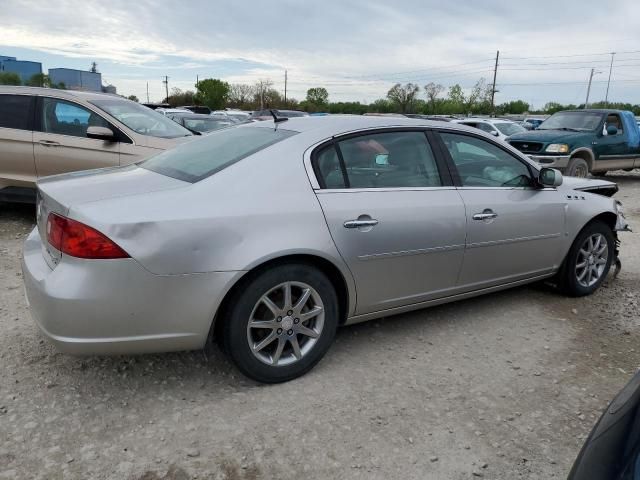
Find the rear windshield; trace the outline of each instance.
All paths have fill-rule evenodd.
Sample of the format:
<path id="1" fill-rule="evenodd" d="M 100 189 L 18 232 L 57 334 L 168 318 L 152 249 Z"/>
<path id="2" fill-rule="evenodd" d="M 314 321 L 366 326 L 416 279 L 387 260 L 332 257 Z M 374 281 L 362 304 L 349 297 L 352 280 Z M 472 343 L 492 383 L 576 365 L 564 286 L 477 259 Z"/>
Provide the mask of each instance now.
<path id="1" fill-rule="evenodd" d="M 274 130 L 270 128 L 248 127 L 230 127 L 204 136 L 157 155 L 141 163 L 140 167 L 177 179 L 193 183 L 203 179 L 242 159 L 298 133 L 283 129 Z"/>

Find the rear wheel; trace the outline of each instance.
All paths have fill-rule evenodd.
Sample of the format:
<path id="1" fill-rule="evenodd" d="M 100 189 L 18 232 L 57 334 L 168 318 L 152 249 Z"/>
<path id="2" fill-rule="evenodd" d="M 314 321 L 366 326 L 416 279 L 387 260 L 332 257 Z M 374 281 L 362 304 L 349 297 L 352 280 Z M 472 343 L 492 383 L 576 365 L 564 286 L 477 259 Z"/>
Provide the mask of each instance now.
<path id="1" fill-rule="evenodd" d="M 599 288 L 609 272 L 615 253 L 615 240 L 610 227 L 601 221 L 594 221 L 585 227 L 576 238 L 568 254 L 560 274 L 560 283 L 564 292 L 571 296 L 584 296 L 592 293 Z"/>
<path id="2" fill-rule="evenodd" d="M 573 157 L 570 161 L 565 171 L 566 175 L 574 177 L 586 178 L 589 173 L 589 167 L 587 161 L 579 157 Z"/>
<path id="3" fill-rule="evenodd" d="M 225 350 L 242 373 L 255 380 L 266 383 L 275 383 L 287 381 L 302 375 L 315 366 L 322 358 L 332 343 L 338 323 L 338 302 L 335 290 L 327 277 L 311 265 L 297 264 L 277 266 L 254 277 L 233 296 L 224 327 L 223 338 Z"/>

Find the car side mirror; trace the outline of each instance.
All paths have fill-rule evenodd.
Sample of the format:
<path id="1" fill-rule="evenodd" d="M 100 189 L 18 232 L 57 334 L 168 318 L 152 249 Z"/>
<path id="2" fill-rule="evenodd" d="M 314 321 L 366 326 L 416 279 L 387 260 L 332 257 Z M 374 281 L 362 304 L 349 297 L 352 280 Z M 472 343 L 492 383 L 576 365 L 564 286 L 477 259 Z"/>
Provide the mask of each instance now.
<path id="1" fill-rule="evenodd" d="M 562 175 L 559 170 L 554 169 L 550 168 L 542 168 L 539 173 L 538 182 L 541 186 L 548 187 L 557 187 L 562 185 L 563 180 Z"/>
<path id="2" fill-rule="evenodd" d="M 494 130 L 490 132 L 490 134 L 496 137 L 499 137 L 499 132 L 495 130 Z"/>
<path id="3" fill-rule="evenodd" d="M 87 129 L 86 136 L 89 138 L 107 141 L 115 141 L 115 134 L 110 128 L 98 126 L 89 126 Z"/>
<path id="4" fill-rule="evenodd" d="M 606 128 L 607 135 L 616 135 L 618 132 L 618 128 L 614 125 L 608 125 Z"/>

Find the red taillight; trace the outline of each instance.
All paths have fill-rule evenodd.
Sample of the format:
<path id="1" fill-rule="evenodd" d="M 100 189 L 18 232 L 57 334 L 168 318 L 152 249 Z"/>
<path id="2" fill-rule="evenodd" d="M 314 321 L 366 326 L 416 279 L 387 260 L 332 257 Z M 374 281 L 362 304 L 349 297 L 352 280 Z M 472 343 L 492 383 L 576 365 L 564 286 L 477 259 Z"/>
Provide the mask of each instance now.
<path id="1" fill-rule="evenodd" d="M 79 258 L 92 259 L 106 259 L 129 258 L 129 255 L 116 244 L 98 231 L 79 222 L 59 215 L 54 213 L 48 215 L 47 226 L 47 239 L 51 246 L 65 254 Z"/>

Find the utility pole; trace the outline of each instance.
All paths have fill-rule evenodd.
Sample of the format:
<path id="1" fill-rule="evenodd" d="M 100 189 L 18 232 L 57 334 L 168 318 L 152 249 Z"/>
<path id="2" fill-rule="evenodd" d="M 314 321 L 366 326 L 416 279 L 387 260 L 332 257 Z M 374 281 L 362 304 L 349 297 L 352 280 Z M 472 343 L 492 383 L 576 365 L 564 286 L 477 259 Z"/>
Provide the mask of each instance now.
<path id="1" fill-rule="evenodd" d="M 146 85 L 146 89 L 147 103 L 150 103 L 149 98 L 149 85 L 147 81 Z"/>
<path id="2" fill-rule="evenodd" d="M 494 106 L 494 99 L 496 91 L 496 83 L 497 73 L 499 58 L 499 51 L 498 49 L 496 56 L 494 71 L 493 82 L 491 94 L 491 115 L 495 117 Z"/>
<path id="3" fill-rule="evenodd" d="M 590 72 L 590 74 L 588 84 L 587 95 L 586 97 L 584 109 L 587 109 L 588 107 L 589 98 L 592 81 L 594 75 L 596 74 L 603 73 L 599 71 L 595 71 L 593 67 Z"/>
<path id="4" fill-rule="evenodd" d="M 611 52 L 611 60 L 609 74 L 605 98 L 605 107 L 608 107 L 608 96 L 611 78 L 612 72 L 612 68 L 614 60 L 614 56 L 616 52 Z"/>
<path id="5" fill-rule="evenodd" d="M 285 75 L 284 94 L 284 99 L 285 109 L 287 106 L 287 89 L 288 73 L 286 69 L 285 71 Z"/>
<path id="6" fill-rule="evenodd" d="M 165 76 L 163 82 L 161 82 L 165 84 L 166 96 L 166 101 L 168 104 L 169 99 L 168 88 L 168 76 Z"/>

